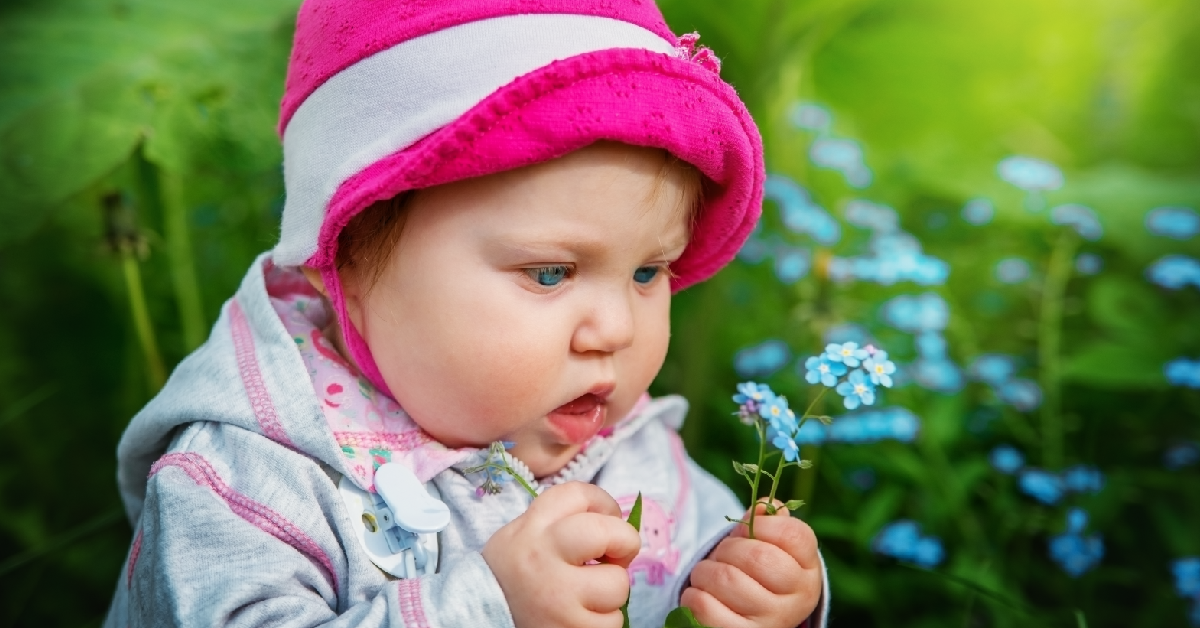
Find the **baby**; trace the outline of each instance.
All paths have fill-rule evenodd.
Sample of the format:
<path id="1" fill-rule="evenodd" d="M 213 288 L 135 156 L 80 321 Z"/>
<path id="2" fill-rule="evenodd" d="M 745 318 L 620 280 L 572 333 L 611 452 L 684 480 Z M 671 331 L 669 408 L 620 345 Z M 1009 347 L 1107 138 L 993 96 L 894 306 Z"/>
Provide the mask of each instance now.
<path id="1" fill-rule="evenodd" d="M 668 612 L 682 604 L 707 626 L 781 628 L 824 625 L 829 593 L 812 531 L 784 510 L 756 521 L 755 540 L 729 521 L 745 514 L 730 491 L 688 458 L 676 433 L 687 407 L 678 396 L 652 400 L 645 393 L 667 354 L 671 294 L 710 276 L 731 260 L 758 218 L 763 177 L 761 144 L 750 117 L 707 50 L 694 50 L 695 36 L 675 37 L 646 0 L 307 0 L 300 9 L 281 117 L 287 192 L 280 243 L 255 261 L 204 345 L 179 365 L 164 390 L 134 419 L 119 445 L 119 483 L 136 534 L 105 626 L 408 626 L 620 627 L 627 598 L 632 626 L 661 627 Z M 642 534 L 623 520 L 638 493 L 644 497 Z M 540 492 L 534 500 L 517 482 Z"/>

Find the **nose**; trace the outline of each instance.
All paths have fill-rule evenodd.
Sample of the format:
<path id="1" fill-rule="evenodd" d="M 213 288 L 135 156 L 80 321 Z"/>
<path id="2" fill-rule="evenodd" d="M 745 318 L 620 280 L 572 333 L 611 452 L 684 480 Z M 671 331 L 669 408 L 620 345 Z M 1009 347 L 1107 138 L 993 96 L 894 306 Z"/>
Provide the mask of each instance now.
<path id="1" fill-rule="evenodd" d="M 572 338 L 572 350 L 577 353 L 597 352 L 610 354 L 631 346 L 635 333 L 635 320 L 632 295 L 620 290 L 606 290 L 589 301 Z"/>

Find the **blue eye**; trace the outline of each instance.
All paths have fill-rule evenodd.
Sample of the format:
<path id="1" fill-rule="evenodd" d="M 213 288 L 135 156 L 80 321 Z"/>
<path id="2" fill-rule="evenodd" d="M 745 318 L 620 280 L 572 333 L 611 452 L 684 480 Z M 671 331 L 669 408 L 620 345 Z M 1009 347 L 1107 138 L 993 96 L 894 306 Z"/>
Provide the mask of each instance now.
<path id="1" fill-rule="evenodd" d="M 526 273 L 540 285 L 550 287 L 557 285 L 569 274 L 569 268 L 564 265 L 556 265 L 554 266 L 549 266 L 526 269 Z"/>
<path id="2" fill-rule="evenodd" d="M 634 280 L 641 284 L 648 284 L 657 276 L 661 269 L 659 266 L 645 266 L 637 269 L 634 273 Z"/>

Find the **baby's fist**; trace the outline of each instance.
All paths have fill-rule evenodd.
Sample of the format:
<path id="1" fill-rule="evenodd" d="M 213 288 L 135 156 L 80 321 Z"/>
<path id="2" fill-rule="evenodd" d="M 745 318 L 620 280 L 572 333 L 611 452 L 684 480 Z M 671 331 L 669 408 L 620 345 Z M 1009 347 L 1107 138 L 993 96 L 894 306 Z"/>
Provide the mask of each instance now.
<path id="1" fill-rule="evenodd" d="M 703 625 L 724 628 L 797 628 L 816 608 L 822 589 L 822 573 L 815 535 L 807 524 L 780 508 L 775 516 L 765 516 L 765 506 L 759 505 L 755 520 L 755 540 L 748 539 L 746 525 L 739 525 L 703 560 L 698 563 L 690 575 L 690 586 L 682 594 L 681 605 L 688 607 Z"/>

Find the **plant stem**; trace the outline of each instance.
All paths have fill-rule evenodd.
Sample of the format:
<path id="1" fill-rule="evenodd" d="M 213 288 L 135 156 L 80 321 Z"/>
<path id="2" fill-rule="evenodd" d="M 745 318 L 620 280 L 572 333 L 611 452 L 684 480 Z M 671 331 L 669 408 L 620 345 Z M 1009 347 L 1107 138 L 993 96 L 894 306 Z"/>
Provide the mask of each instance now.
<path id="1" fill-rule="evenodd" d="M 164 385 L 166 377 L 164 364 L 162 360 L 148 312 L 136 253 L 128 246 L 123 246 L 120 252 L 126 285 L 129 297 L 132 317 L 147 370 L 148 384 L 153 394 Z"/>
<path id="2" fill-rule="evenodd" d="M 178 305 L 185 350 L 192 351 L 204 341 L 206 327 L 189 231 L 187 206 L 185 202 L 181 177 L 151 164 L 159 182 L 160 196 L 163 210 L 164 232 L 176 298 Z"/>
<path id="3" fill-rule="evenodd" d="M 758 492 L 760 481 L 762 474 L 762 466 L 765 460 L 765 443 L 766 435 L 762 420 L 755 421 L 755 425 L 759 438 L 760 446 L 754 480 L 752 484 L 752 493 L 751 506 L 747 524 L 748 528 L 748 539 L 754 539 L 754 523 L 758 502 Z"/>
<path id="4" fill-rule="evenodd" d="M 811 413 L 813 409 L 823 396 L 829 389 L 823 387 L 821 391 L 810 403 L 798 421 L 797 430 L 790 436 L 794 439 L 807 420 L 812 417 Z M 773 479 L 767 502 L 773 504 L 775 500 L 776 493 L 785 462 L 784 458 L 781 454 Z M 803 460 L 805 458 L 801 457 L 799 459 Z"/>
<path id="5" fill-rule="evenodd" d="M 1058 469 L 1063 461 L 1063 426 L 1060 407 L 1061 367 L 1060 363 L 1063 302 L 1072 267 L 1071 263 L 1078 245 L 1078 236 L 1069 229 L 1063 229 L 1053 246 L 1043 287 L 1040 312 L 1038 340 L 1039 363 L 1043 402 L 1041 409 L 1043 452 L 1043 465 L 1049 469 Z"/>

